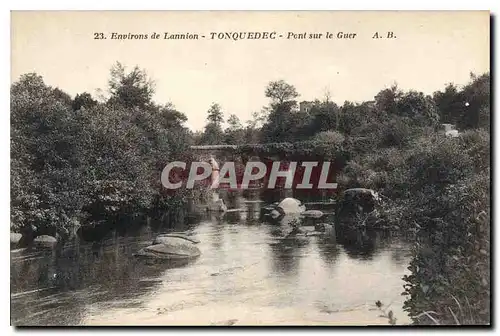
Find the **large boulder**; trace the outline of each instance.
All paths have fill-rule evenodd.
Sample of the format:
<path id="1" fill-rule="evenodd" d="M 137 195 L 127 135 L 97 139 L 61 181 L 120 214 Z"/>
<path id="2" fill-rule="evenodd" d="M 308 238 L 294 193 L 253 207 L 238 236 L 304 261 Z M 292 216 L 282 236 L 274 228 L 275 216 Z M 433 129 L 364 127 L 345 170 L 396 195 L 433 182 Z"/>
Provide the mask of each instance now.
<path id="1" fill-rule="evenodd" d="M 303 217 L 310 218 L 318 219 L 323 217 L 324 215 L 324 213 L 322 211 L 318 210 L 307 210 L 301 213 L 301 214 Z"/>
<path id="2" fill-rule="evenodd" d="M 373 227 L 376 222 L 378 221 L 379 213 L 378 209 L 384 206 L 384 203 L 378 193 L 371 189 L 359 188 L 354 188 L 343 191 L 335 210 L 336 223 L 340 226 L 355 227 Z"/>
<path id="3" fill-rule="evenodd" d="M 20 240 L 21 240 L 22 236 L 23 235 L 19 233 L 15 233 L 11 232 L 10 235 L 10 242 L 11 248 L 19 246 L 18 245 Z"/>
<path id="4" fill-rule="evenodd" d="M 33 246 L 37 248 L 52 248 L 56 246 L 57 244 L 57 240 L 55 237 L 47 235 L 40 235 L 42 236 L 37 236 L 33 241 Z"/>
<path id="5" fill-rule="evenodd" d="M 269 216 L 272 211 L 276 209 L 276 208 L 279 204 L 279 202 L 275 202 L 275 203 L 263 206 L 260 209 L 260 213 L 261 217 Z"/>
<path id="6" fill-rule="evenodd" d="M 277 208 L 278 208 L 282 209 L 285 215 L 294 214 L 298 214 L 303 213 L 306 209 L 304 205 L 302 205 L 301 201 L 298 200 L 294 198 L 289 197 L 284 199 L 278 204 Z"/>
<path id="7" fill-rule="evenodd" d="M 171 244 L 174 240 L 178 239 L 182 239 L 185 240 L 190 243 L 197 244 L 201 242 L 196 238 L 177 233 L 169 233 L 167 234 L 162 234 L 157 236 L 153 242 L 153 244 Z M 170 238 L 174 238 L 175 239 L 170 239 Z"/>
<path id="8" fill-rule="evenodd" d="M 179 237 L 163 236 L 156 238 L 153 245 L 145 247 L 136 253 L 136 256 L 167 260 L 190 259 L 200 256 L 201 252 L 191 241 Z"/>
<path id="9" fill-rule="evenodd" d="M 294 198 L 284 198 L 281 202 L 270 205 L 266 207 L 262 217 L 270 219 L 274 222 L 278 222 L 282 223 L 284 222 L 288 222 L 287 217 L 295 220 L 302 213 L 306 210 L 305 206 L 298 200 Z"/>

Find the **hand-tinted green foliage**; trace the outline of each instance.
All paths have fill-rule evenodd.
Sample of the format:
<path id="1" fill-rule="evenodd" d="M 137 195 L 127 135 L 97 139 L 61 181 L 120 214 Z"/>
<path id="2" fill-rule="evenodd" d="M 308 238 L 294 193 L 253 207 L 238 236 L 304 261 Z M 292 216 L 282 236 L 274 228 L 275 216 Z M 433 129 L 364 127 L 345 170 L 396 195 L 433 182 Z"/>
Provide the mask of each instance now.
<path id="1" fill-rule="evenodd" d="M 33 224 L 41 234 L 53 231 L 66 236 L 76 218 L 84 224 L 103 219 L 116 219 L 120 216 L 130 216 L 139 212 L 164 211 L 177 196 L 161 194 L 160 174 L 165 164 L 169 161 L 182 158 L 190 141 L 189 132 L 181 125 L 187 118 L 171 106 L 157 106 L 150 100 L 153 90 L 145 73 L 136 69 L 127 74 L 122 67 L 114 68 L 110 84 L 111 97 L 104 103 L 98 103 L 87 93 L 79 95 L 73 100 L 61 90 L 48 87 L 37 74 L 23 75 L 11 88 L 11 225 L 16 231 Z M 155 208 L 159 199 L 164 199 L 162 209 Z"/>

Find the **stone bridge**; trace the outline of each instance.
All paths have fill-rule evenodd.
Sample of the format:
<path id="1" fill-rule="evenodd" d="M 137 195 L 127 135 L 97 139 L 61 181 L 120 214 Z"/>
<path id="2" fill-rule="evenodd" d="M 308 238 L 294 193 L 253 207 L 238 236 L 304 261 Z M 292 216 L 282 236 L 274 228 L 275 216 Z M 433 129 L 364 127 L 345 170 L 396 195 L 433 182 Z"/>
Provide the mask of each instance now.
<path id="1" fill-rule="evenodd" d="M 261 200 L 267 203 L 275 202 L 287 197 L 294 197 L 299 199 L 308 204 L 319 203 L 323 204 L 327 203 L 331 203 L 336 194 L 336 190 L 320 189 L 309 190 L 305 189 L 285 189 L 281 188 L 271 189 L 262 186 L 253 188 L 250 187 L 245 190 L 230 191 L 224 190 L 219 190 L 220 197 L 230 206 L 234 203 L 231 198 L 242 198 L 250 202 Z M 250 150 L 243 155 L 239 154 L 238 145 L 198 145 L 189 147 L 197 154 L 199 161 L 208 161 L 211 156 L 218 162 L 220 166 L 229 161 L 244 164 L 248 161 L 259 161 L 263 162 L 268 166 L 273 162 L 283 160 L 277 155 L 259 154 Z M 245 144 L 246 149 L 252 146 L 262 146 L 267 144 L 254 145 L 250 144 Z M 235 203 L 234 206 L 241 206 L 241 200 Z"/>

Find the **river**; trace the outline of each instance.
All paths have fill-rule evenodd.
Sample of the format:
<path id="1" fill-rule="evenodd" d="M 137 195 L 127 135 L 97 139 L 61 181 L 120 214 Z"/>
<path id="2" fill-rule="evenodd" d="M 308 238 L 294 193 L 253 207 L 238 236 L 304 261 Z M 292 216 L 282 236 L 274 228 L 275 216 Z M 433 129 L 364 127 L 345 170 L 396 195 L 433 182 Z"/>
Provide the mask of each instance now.
<path id="1" fill-rule="evenodd" d="M 274 226 L 249 218 L 234 218 L 234 213 L 223 216 L 208 215 L 197 224 L 179 225 L 170 231 L 186 231 L 201 241 L 198 245 L 203 254 L 198 259 L 183 265 L 170 265 L 159 263 L 148 263 L 133 256 L 140 248 L 149 245 L 157 233 L 147 225 L 137 232 L 111 236 L 100 244 L 83 242 L 66 245 L 63 249 L 41 252 L 11 251 L 11 323 L 16 326 L 61 325 L 357 325 L 388 324 L 388 319 L 381 316 L 374 303 L 379 300 L 393 312 L 398 324 L 410 322 L 403 310 L 403 275 L 408 274 L 409 245 L 390 233 L 360 232 L 337 232 L 331 237 L 312 236 L 296 240 L 280 240 Z"/>

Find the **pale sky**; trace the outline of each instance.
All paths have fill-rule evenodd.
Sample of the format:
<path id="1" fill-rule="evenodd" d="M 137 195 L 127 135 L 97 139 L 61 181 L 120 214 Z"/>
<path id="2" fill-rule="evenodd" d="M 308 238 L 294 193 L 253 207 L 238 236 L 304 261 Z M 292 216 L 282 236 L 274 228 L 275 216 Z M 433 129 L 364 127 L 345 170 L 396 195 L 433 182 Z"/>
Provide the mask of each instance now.
<path id="1" fill-rule="evenodd" d="M 76 12 L 62 11 L 57 12 L 13 12 L 11 49 L 12 61 L 12 81 L 16 81 L 22 73 L 35 72 L 42 75 L 48 85 L 59 87 L 71 95 L 87 91 L 94 95 L 98 88 L 106 89 L 110 68 L 117 60 L 130 68 L 136 65 L 145 69 L 156 82 L 155 102 L 163 103 L 172 102 L 176 108 L 187 115 L 189 127 L 198 131 L 204 127 L 208 107 L 214 101 L 221 105 L 226 118 L 235 113 L 243 122 L 269 102 L 263 92 L 269 81 L 282 79 L 295 86 L 300 94 L 299 101 L 322 98 L 328 89 L 334 102 L 371 100 L 378 91 L 397 82 L 402 89 L 416 89 L 429 94 L 444 87 L 446 83 L 466 84 L 471 71 L 478 74 L 489 71 L 490 53 L 489 12 L 291 12 L 123 12 Z M 198 40 L 112 40 L 110 35 L 114 32 L 122 34 L 190 33 L 207 36 Z M 209 40 L 210 32 L 255 32 L 274 31 L 284 36 L 275 40 Z M 285 39 L 289 32 L 300 33 L 323 33 L 323 39 Z M 336 34 L 341 32 L 358 34 L 354 39 L 324 39 L 325 32 Z M 394 32 L 396 39 L 371 39 L 376 31 L 385 37 L 388 31 Z M 102 32 L 109 37 L 105 40 L 94 40 L 94 33 Z"/>

